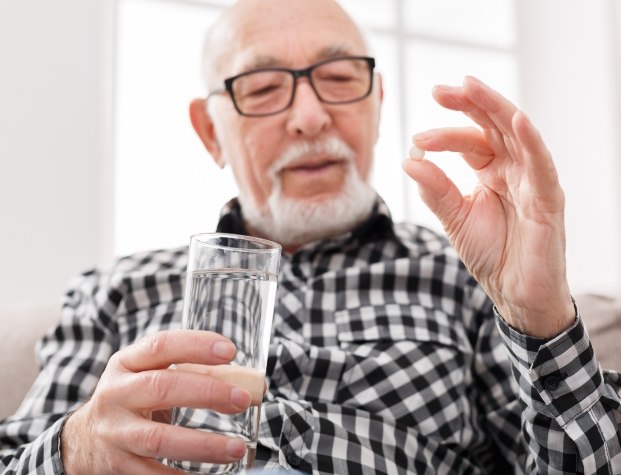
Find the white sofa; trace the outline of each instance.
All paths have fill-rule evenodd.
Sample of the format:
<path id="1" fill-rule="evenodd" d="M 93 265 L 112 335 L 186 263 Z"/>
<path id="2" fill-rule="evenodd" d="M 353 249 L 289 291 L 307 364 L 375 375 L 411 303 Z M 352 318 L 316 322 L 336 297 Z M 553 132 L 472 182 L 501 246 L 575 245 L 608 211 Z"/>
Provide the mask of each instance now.
<path id="1" fill-rule="evenodd" d="M 0 311 L 0 325 L 5 329 L 2 333 L 4 337 L 0 347 L 0 382 L 2 389 L 0 389 L 0 419 L 12 414 L 17 408 L 34 380 L 38 371 L 38 366 L 35 355 L 35 343 L 59 320 L 60 310 L 58 304 L 20 309 Z"/>
<path id="2" fill-rule="evenodd" d="M 4 340 L 0 346 L 0 380 L 2 389 L 0 391 L 0 419 L 14 413 L 38 372 L 34 349 L 35 342 L 58 320 L 60 309 L 55 306 L 43 306 L 23 310 L 0 312 L 0 323 L 4 328 Z M 590 335 L 594 343 L 595 350 L 603 367 L 621 371 L 621 300 L 595 295 L 583 295 L 576 298 L 577 303 L 584 318 Z"/>

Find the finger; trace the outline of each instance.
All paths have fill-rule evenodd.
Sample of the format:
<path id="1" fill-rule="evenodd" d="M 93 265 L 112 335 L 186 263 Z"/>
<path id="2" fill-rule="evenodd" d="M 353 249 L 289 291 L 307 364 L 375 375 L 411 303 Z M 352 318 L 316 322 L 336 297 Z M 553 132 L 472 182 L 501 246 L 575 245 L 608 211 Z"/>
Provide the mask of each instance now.
<path id="1" fill-rule="evenodd" d="M 124 400 L 124 406 L 130 409 L 139 409 L 160 410 L 170 408 L 174 406 L 193 407 L 207 407 L 215 411 L 227 414 L 237 413 L 247 409 L 251 401 L 251 397 L 249 392 L 230 383 L 205 375 L 184 371 L 179 371 L 172 369 L 145 371 L 127 377 L 122 392 L 119 396 Z"/>
<path id="2" fill-rule="evenodd" d="M 459 86 L 437 85 L 432 90 L 432 95 L 438 104 L 448 109 L 461 112 L 465 114 L 483 128 L 491 128 L 496 126 L 487 113 L 473 103 L 466 95 L 463 87 Z"/>
<path id="3" fill-rule="evenodd" d="M 463 87 L 440 86 L 436 86 L 433 93 L 436 100 L 441 105 L 450 109 L 460 111 L 464 113 L 475 121 L 483 130 L 483 136 L 496 157 L 503 157 L 515 159 L 520 158 L 514 143 L 516 139 L 512 127 L 505 124 L 497 124 L 486 111 L 482 109 L 468 98 Z"/>
<path id="4" fill-rule="evenodd" d="M 137 372 L 161 368 L 166 368 L 175 363 L 224 364 L 231 361 L 235 354 L 235 347 L 231 341 L 218 334 L 212 332 L 196 330 L 171 330 L 157 333 L 146 337 L 120 351 L 113 357 L 129 371 Z"/>
<path id="5" fill-rule="evenodd" d="M 520 158 L 515 153 L 517 149 L 513 143 L 516 139 L 512 126 L 512 115 L 518 110 L 512 103 L 477 79 L 472 77 L 465 77 L 463 87 L 441 86 L 436 86 L 433 91 L 433 95 L 437 102 L 444 107 L 462 112 L 468 116 L 484 129 L 484 133 L 496 155 L 516 159 Z"/>
<path id="6" fill-rule="evenodd" d="M 417 182 L 421 198 L 430 209 L 439 219 L 447 231 L 451 229 L 454 222 L 459 214 L 463 201 L 461 193 L 456 186 L 439 167 L 427 160 L 419 160 L 405 159 L 402 165 L 406 173 Z"/>
<path id="7" fill-rule="evenodd" d="M 517 139 L 511 136 L 505 134 L 497 128 L 489 128 L 483 130 L 483 134 L 494 153 L 496 157 L 503 157 L 510 158 L 516 161 L 520 160 L 522 156 L 519 147 L 516 147 Z"/>
<path id="8" fill-rule="evenodd" d="M 413 143 L 418 147 L 426 151 L 448 151 L 460 153 L 469 165 L 475 170 L 479 170 L 485 167 L 494 159 L 495 155 L 493 151 L 479 129 L 473 128 L 442 128 L 427 131 L 413 136 Z"/>
<path id="9" fill-rule="evenodd" d="M 215 366 L 201 365 L 185 363 L 178 365 L 176 369 L 206 375 L 219 380 L 228 382 L 249 392 L 251 396 L 251 405 L 259 405 L 262 401 L 264 393 L 266 389 L 265 375 L 265 371 L 257 369 L 235 365 L 219 365 Z"/>
<path id="10" fill-rule="evenodd" d="M 200 461 L 222 464 L 232 463 L 242 457 L 246 450 L 245 444 L 242 439 L 190 428 L 141 420 L 139 422 L 129 425 L 121 434 L 119 441 L 119 447 L 132 447 L 135 454 L 145 457 L 154 458 L 165 458 L 175 460 Z"/>
<path id="11" fill-rule="evenodd" d="M 558 179 L 558 174 L 550 153 L 538 132 L 524 113 L 519 112 L 515 114 L 513 121 L 517 137 L 523 149 L 524 159 L 527 166 L 527 173 L 530 181 L 537 191 L 538 195 L 554 193 L 558 198 L 562 199 L 562 194 Z"/>
<path id="12" fill-rule="evenodd" d="M 503 134 L 514 138 L 515 134 L 513 128 L 513 117 L 518 109 L 513 103 L 478 79 L 468 75 L 464 80 L 463 86 L 466 97 L 485 114 L 495 127 L 499 129 Z"/>

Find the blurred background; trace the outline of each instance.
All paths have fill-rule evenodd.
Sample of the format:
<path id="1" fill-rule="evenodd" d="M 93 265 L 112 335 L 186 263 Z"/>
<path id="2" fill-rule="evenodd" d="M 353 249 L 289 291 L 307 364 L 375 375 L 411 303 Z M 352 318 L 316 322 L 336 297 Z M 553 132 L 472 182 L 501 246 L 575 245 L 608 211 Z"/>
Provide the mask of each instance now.
<path id="1" fill-rule="evenodd" d="M 71 277 L 94 265 L 134 251 L 187 244 L 192 233 L 214 230 L 221 205 L 236 193 L 230 173 L 217 168 L 193 133 L 186 110 L 191 99 L 205 94 L 200 72 L 203 33 L 229 0 L 0 0 L 0 310 L 57 302 Z M 540 130 L 554 156 L 567 197 L 568 271 L 573 293 L 593 292 L 621 296 L 621 2 L 612 0 L 345 0 L 340 2 L 365 29 L 384 81 L 385 97 L 380 141 L 372 180 L 398 220 L 407 220 L 438 228 L 438 224 L 420 201 L 414 184 L 401 172 L 401 160 L 407 155 L 411 134 L 433 127 L 467 124 L 458 113 L 441 110 L 429 95 L 434 83 L 459 84 L 465 75 L 476 75 L 520 106 Z M 474 186 L 474 177 L 456 155 L 430 154 L 467 193 Z"/>

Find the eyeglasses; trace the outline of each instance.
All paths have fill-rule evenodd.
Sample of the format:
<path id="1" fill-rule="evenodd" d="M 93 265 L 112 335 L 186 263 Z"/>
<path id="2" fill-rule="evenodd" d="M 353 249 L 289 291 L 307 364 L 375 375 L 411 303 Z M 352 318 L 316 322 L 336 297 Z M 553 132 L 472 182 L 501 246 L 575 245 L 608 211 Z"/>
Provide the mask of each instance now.
<path id="1" fill-rule="evenodd" d="M 292 69 L 276 67 L 259 69 L 242 73 L 224 80 L 224 88 L 211 92 L 208 97 L 212 95 L 227 92 L 230 96 L 237 111 L 243 116 L 258 117 L 268 116 L 282 112 L 292 105 L 296 93 L 297 78 L 306 77 L 319 100 L 327 104 L 346 104 L 362 100 L 370 94 L 373 84 L 374 58 L 361 56 L 349 56 L 321 61 L 305 69 Z"/>

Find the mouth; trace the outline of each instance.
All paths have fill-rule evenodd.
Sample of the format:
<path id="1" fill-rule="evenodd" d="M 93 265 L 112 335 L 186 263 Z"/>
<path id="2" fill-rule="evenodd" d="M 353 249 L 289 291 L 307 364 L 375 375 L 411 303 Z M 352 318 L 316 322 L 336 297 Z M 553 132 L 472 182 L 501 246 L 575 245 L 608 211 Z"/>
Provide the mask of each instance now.
<path id="1" fill-rule="evenodd" d="M 291 165 L 282 170 L 282 172 L 291 172 L 309 175 L 320 174 L 330 170 L 337 166 L 342 166 L 345 164 L 345 160 L 341 159 L 319 159 L 309 160 Z"/>

